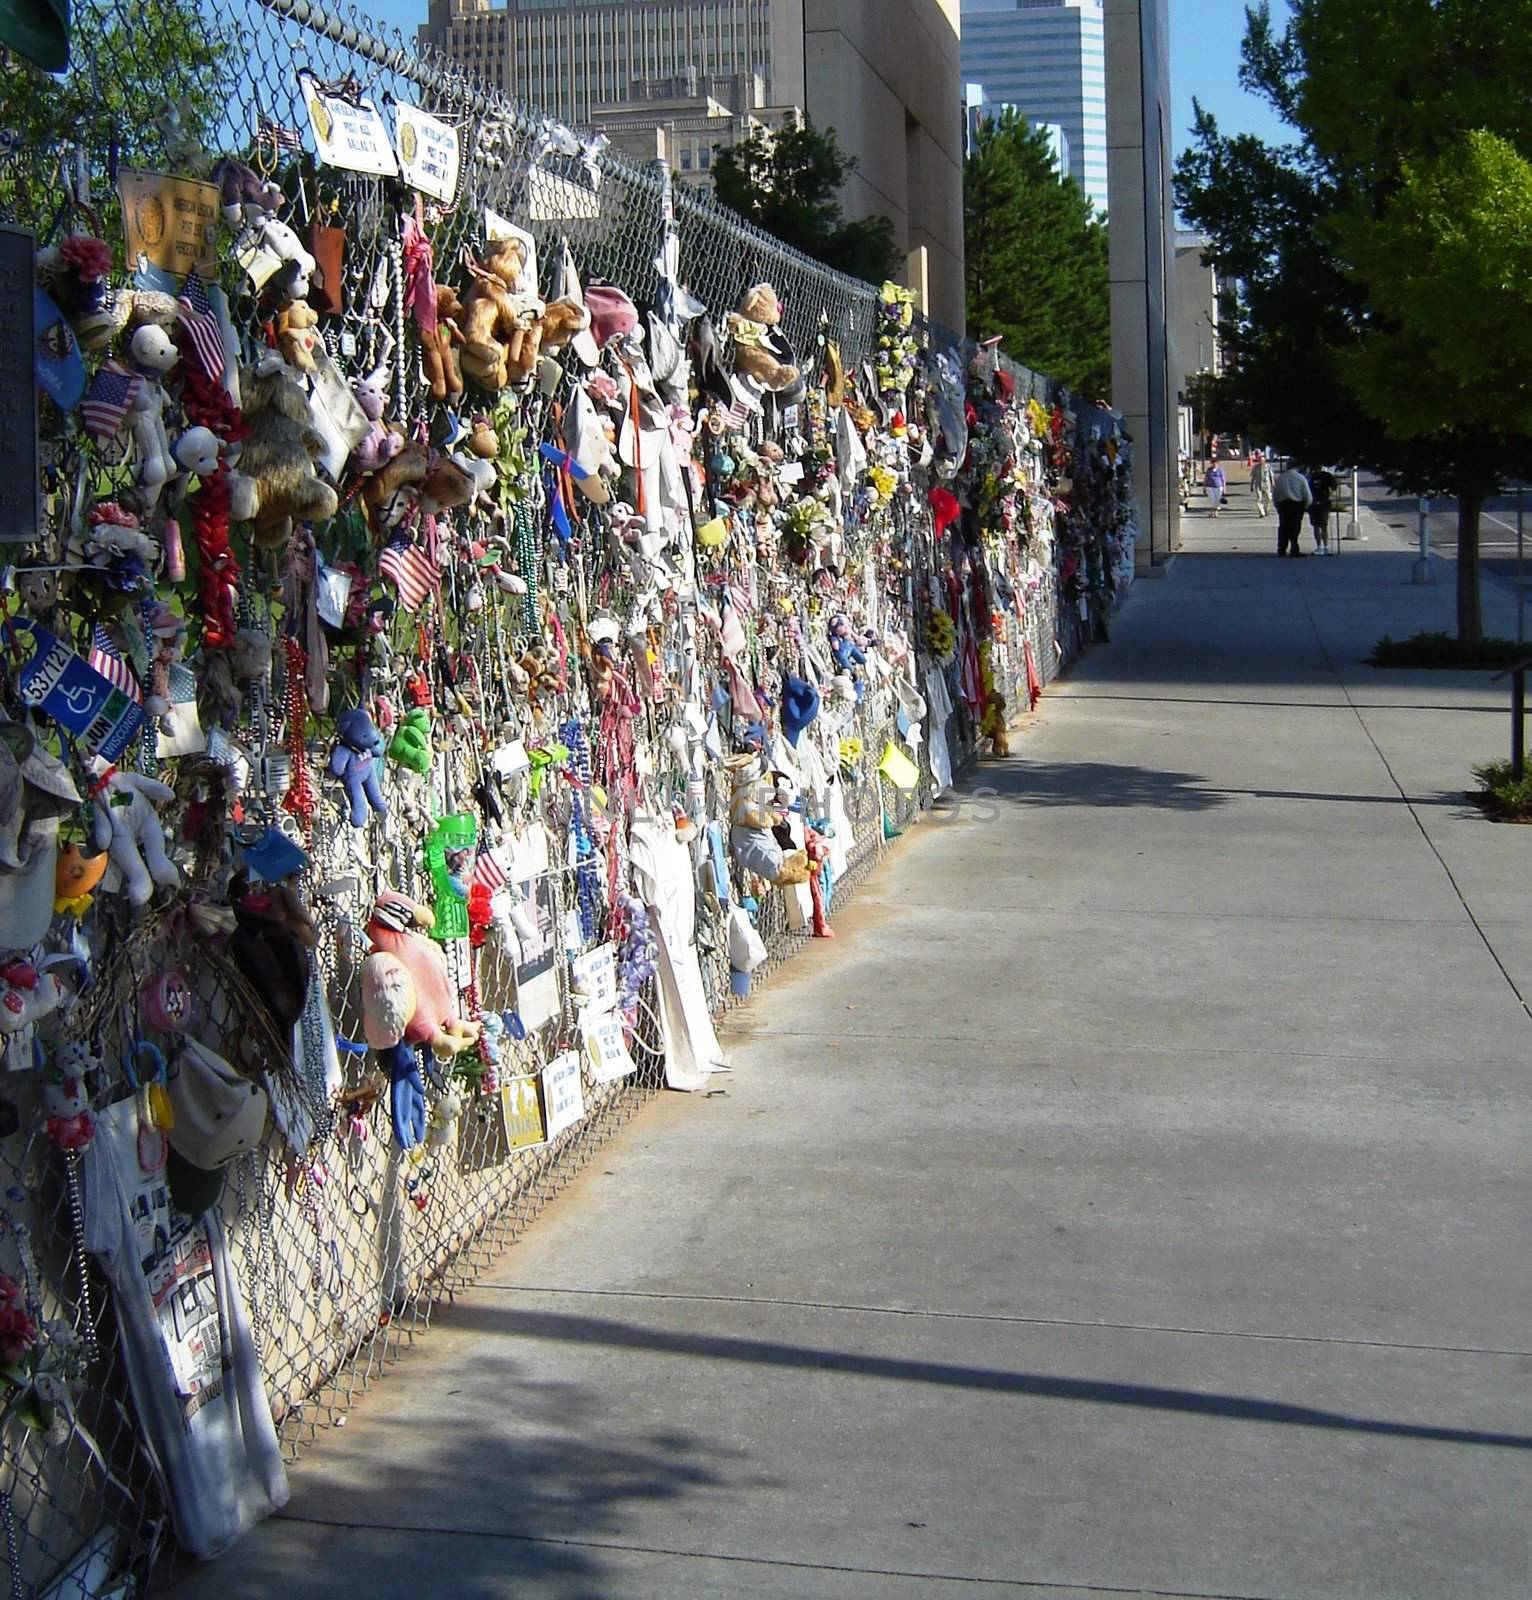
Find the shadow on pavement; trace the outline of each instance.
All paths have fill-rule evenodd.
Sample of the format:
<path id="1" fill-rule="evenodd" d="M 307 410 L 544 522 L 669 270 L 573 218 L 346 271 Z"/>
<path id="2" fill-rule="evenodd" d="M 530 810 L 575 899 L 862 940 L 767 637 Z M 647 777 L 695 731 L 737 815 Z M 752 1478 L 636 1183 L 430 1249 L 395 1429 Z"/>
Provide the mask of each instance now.
<path id="1" fill-rule="evenodd" d="M 1211 1393 L 1145 1384 L 1104 1381 L 881 1356 L 754 1338 L 677 1331 L 584 1315 L 539 1311 L 509 1311 L 498 1307 L 463 1306 L 457 1319 L 468 1325 L 478 1322 L 500 1335 L 783 1368 L 844 1373 L 848 1375 L 1021 1396 L 1176 1412 L 1207 1417 L 1513 1450 L 1532 1450 L 1532 1435 L 1365 1417 L 1251 1396 Z"/>

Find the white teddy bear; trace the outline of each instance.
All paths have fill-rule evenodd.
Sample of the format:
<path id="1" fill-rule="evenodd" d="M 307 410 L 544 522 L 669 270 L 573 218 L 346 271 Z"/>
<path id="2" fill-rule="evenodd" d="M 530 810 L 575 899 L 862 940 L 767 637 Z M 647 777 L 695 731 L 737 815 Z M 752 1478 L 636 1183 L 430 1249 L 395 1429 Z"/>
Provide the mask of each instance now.
<path id="1" fill-rule="evenodd" d="M 174 789 L 158 780 L 107 765 L 98 758 L 94 764 L 98 778 L 91 792 L 95 813 L 94 842 L 97 849 L 106 849 L 134 908 L 148 905 L 155 886 L 176 887 L 181 883 L 180 871 L 167 855 L 165 831 L 154 806 L 174 798 Z"/>

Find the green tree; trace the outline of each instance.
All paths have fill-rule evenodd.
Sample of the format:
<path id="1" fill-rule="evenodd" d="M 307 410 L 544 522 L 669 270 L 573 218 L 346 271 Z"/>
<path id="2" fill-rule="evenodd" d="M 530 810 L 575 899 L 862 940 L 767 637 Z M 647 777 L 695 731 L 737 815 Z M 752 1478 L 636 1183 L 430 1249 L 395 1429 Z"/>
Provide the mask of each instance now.
<path id="1" fill-rule="evenodd" d="M 12 55 L 0 63 L 0 126 L 16 139 L 16 153 L 0 163 L 0 214 L 45 236 L 64 220 L 60 164 L 73 174 L 83 154 L 106 228 L 112 233 L 116 204 L 109 177 L 118 167 L 159 166 L 164 158 L 163 140 L 155 120 L 172 102 L 184 109 L 186 132 L 210 145 L 222 142 L 215 133 L 226 110 L 232 53 L 225 35 L 210 22 L 194 0 L 134 0 L 133 5 L 115 4 L 76 6 L 69 70 L 54 77 Z"/>
<path id="2" fill-rule="evenodd" d="M 741 143 L 716 151 L 713 168 L 715 192 L 724 205 L 790 246 L 839 271 L 875 283 L 899 276 L 902 259 L 889 218 L 877 216 L 846 222 L 839 195 L 845 180 L 857 169 L 858 161 L 840 150 L 833 127 L 820 131 L 806 118 L 772 134 L 759 129 Z"/>
<path id="3" fill-rule="evenodd" d="M 1000 335 L 1007 354 L 1092 399 L 1108 395 L 1111 381 L 1109 276 L 1106 227 L 1077 183 L 1057 171 L 1047 137 L 1009 111 L 984 123 L 965 168 L 965 239 L 968 330 L 977 339 Z"/>
<path id="4" fill-rule="evenodd" d="M 1293 451 L 1318 459 L 1349 458 L 1378 469 L 1401 490 L 1455 495 L 1459 501 L 1457 631 L 1467 641 L 1483 634 L 1477 562 L 1484 499 L 1532 461 L 1532 414 L 1520 376 L 1532 361 L 1532 298 L 1523 266 L 1532 202 L 1525 162 L 1532 153 L 1532 108 L 1525 94 L 1532 54 L 1526 0 L 1293 0 L 1291 21 L 1278 29 L 1265 1 L 1248 9 L 1241 81 L 1268 101 L 1301 137 L 1288 147 L 1224 136 L 1199 107 L 1193 145 L 1177 166 L 1177 195 L 1184 215 L 1211 237 L 1219 267 L 1243 281 L 1243 311 L 1232 332 L 1237 385 L 1266 430 Z"/>

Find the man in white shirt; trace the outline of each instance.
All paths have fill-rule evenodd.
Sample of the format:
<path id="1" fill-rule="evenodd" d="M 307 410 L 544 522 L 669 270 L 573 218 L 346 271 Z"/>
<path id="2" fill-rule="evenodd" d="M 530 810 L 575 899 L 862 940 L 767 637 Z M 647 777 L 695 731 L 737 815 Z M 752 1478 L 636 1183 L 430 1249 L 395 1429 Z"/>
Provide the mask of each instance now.
<path id="1" fill-rule="evenodd" d="M 1300 557 L 1299 538 L 1307 509 L 1313 502 L 1312 489 L 1305 475 L 1295 467 L 1289 466 L 1287 470 L 1277 476 L 1271 492 L 1279 520 L 1277 555 Z"/>

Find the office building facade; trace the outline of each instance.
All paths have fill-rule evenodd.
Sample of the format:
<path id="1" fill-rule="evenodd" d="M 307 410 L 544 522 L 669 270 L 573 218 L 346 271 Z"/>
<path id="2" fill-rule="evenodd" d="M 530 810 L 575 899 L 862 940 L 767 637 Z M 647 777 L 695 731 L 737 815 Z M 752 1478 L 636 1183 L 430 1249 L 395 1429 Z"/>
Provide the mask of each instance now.
<path id="1" fill-rule="evenodd" d="M 859 163 L 841 194 L 846 219 L 887 215 L 908 263 L 905 278 L 935 318 L 959 328 L 963 322 L 962 162 L 964 125 L 959 42 L 959 0 L 502 0 L 431 0 L 419 37 L 498 90 L 577 128 L 601 130 L 628 153 L 667 161 L 682 180 L 707 183 L 714 151 L 802 109 L 819 128 L 834 128 L 842 149 Z"/>
<path id="2" fill-rule="evenodd" d="M 1109 80 L 1109 165 L 1112 226 L 1109 233 L 1113 398 L 1135 442 L 1135 487 L 1140 517 L 1136 557 L 1140 575 L 1163 572 L 1180 545 L 1177 450 L 1179 374 L 1175 332 L 1177 240 L 1171 184 L 1173 116 L 1169 71 L 1168 0 L 1107 0 L 1107 57 Z"/>
<path id="3" fill-rule="evenodd" d="M 1014 106 L 1031 124 L 1056 124 L 1063 129 L 1069 152 L 1069 171 L 1100 212 L 1108 209 L 1107 98 L 1104 0 L 961 0 L 962 69 L 965 82 L 980 84 L 991 103 Z"/>

